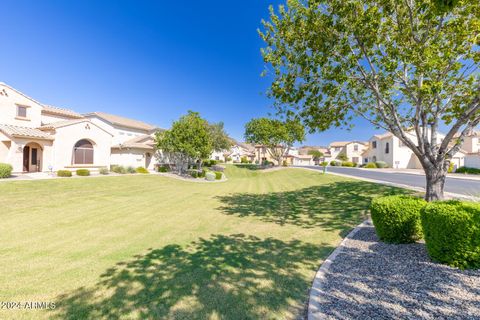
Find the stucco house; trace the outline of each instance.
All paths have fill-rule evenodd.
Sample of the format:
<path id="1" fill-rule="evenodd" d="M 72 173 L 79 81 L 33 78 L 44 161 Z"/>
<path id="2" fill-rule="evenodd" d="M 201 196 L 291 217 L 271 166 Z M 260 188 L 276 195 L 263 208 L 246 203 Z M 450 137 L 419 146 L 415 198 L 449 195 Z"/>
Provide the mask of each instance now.
<path id="1" fill-rule="evenodd" d="M 211 155 L 210 159 L 224 162 L 229 158 L 231 162 L 237 163 L 241 162 L 241 159 L 245 157 L 249 161 L 253 162 L 255 157 L 254 146 L 246 143 L 241 142 L 231 139 L 232 145 L 229 150 L 215 151 Z"/>
<path id="2" fill-rule="evenodd" d="M 393 134 L 389 132 L 375 135 L 369 139 L 369 147 L 364 151 L 363 155 L 364 163 L 380 161 L 386 162 L 389 167 L 396 168 L 421 169 L 422 166 L 417 156 Z M 451 161 L 454 163 L 454 167 L 457 168 L 464 165 L 465 157 L 466 152 L 462 149 L 454 155 Z M 411 140 L 415 142 L 417 141 L 415 133 L 410 130 L 407 134 Z M 445 136 L 444 134 L 438 133 L 439 142 L 442 141 Z"/>
<path id="3" fill-rule="evenodd" d="M 464 166 L 474 168 L 480 168 L 480 131 L 472 130 L 464 139 L 464 143 L 462 147 L 465 151 L 465 155 Z"/>
<path id="4" fill-rule="evenodd" d="M 15 173 L 26 172 L 39 172 L 56 171 L 61 169 L 74 170 L 81 168 L 96 170 L 103 167 L 108 167 L 121 159 L 130 159 L 123 162 L 124 165 L 154 167 L 147 160 L 137 161 L 140 154 L 145 157 L 149 154 L 153 154 L 152 136 L 156 128 L 138 121 L 102 113 L 95 113 L 82 115 L 71 110 L 49 106 L 41 103 L 4 83 L 0 83 L 0 162 L 11 164 Z M 123 148 L 117 153 L 117 146 L 128 142 L 128 148 Z"/>
<path id="5" fill-rule="evenodd" d="M 358 141 L 337 141 L 330 143 L 328 148 L 331 161 L 332 160 L 338 159 L 340 154 L 345 154 L 349 161 L 354 162 L 352 163 L 362 164 L 364 159 L 362 156 L 363 152 L 368 148 L 368 144 L 366 142 Z"/>

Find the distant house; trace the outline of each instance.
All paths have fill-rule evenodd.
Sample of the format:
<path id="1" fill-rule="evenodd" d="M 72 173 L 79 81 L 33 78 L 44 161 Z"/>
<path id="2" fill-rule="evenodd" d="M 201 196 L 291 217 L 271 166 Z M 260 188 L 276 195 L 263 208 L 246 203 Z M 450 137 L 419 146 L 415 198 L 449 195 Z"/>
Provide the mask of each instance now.
<path id="1" fill-rule="evenodd" d="M 253 162 L 255 157 L 255 147 L 252 145 L 231 139 L 232 145 L 229 150 L 213 151 L 209 159 L 224 162 L 228 162 L 227 159 L 231 162 L 237 163 L 241 162 L 241 158 L 245 158 L 249 161 Z"/>
<path id="2" fill-rule="evenodd" d="M 359 164 L 363 164 L 363 159 L 362 155 L 364 151 L 368 148 L 368 144 L 366 142 L 358 141 L 339 141 L 333 142 L 329 145 L 328 151 L 329 149 L 330 159 L 332 160 L 339 159 L 340 154 L 344 154 L 349 161 Z"/>
<path id="3" fill-rule="evenodd" d="M 421 169 L 422 166 L 417 156 L 399 139 L 390 132 L 387 132 L 375 135 L 369 139 L 369 148 L 363 152 L 363 159 L 364 163 L 380 161 L 386 162 L 389 167 L 398 168 Z M 454 164 L 455 168 L 457 168 L 464 165 L 466 151 L 461 150 L 453 156 L 452 161 Z M 406 133 L 412 141 L 417 142 L 416 135 L 412 130 Z M 444 134 L 438 133 L 439 142 L 440 144 L 445 136 Z"/>
<path id="4" fill-rule="evenodd" d="M 480 168 L 480 131 L 473 130 L 464 138 L 464 143 L 462 147 L 465 151 L 465 155 L 464 166 L 474 168 Z"/>

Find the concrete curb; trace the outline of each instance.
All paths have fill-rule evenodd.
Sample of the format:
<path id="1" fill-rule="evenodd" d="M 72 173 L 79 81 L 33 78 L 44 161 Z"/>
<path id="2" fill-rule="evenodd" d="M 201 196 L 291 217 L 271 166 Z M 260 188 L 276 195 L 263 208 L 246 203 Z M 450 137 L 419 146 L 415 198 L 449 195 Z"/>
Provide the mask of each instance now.
<path id="1" fill-rule="evenodd" d="M 326 315 L 323 314 L 321 310 L 321 305 L 322 303 L 321 298 L 325 293 L 323 289 L 325 277 L 331 265 L 335 260 L 338 255 L 343 251 L 347 241 L 351 239 L 358 233 L 361 228 L 372 225 L 369 220 L 366 220 L 352 230 L 342 241 L 338 247 L 332 252 L 322 264 L 318 270 L 313 281 L 312 287 L 310 291 L 308 306 L 307 320 L 314 320 L 326 318 Z"/>

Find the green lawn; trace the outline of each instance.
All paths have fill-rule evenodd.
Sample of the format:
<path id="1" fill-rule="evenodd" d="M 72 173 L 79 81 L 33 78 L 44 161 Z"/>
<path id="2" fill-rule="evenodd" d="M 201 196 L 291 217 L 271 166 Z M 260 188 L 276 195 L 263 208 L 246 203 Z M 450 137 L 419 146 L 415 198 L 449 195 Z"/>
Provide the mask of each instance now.
<path id="1" fill-rule="evenodd" d="M 8 182 L 0 183 L 0 258 L 0 301 L 40 301 L 55 302 L 56 309 L 34 311 L 0 310 L 0 318 L 59 318 L 98 319 L 105 318 L 154 319 L 169 318 L 192 319 L 292 319 L 303 313 L 314 274 L 324 258 L 332 251 L 350 229 L 364 219 L 371 198 L 381 194 L 401 192 L 397 189 L 304 170 L 289 169 L 272 172 L 264 172 L 230 166 L 227 170 L 229 181 L 222 183 L 193 183 L 152 175 Z"/>

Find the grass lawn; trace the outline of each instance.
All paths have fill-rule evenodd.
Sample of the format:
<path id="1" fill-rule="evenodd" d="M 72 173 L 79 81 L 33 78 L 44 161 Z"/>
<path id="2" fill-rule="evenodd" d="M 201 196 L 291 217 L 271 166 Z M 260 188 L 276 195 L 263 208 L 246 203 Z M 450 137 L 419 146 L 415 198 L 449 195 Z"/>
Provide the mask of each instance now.
<path id="1" fill-rule="evenodd" d="M 223 183 L 194 183 L 153 175 L 9 182 L 0 183 L 0 301 L 38 301 L 55 302 L 55 310 L 0 310 L 0 318 L 60 318 L 97 319 L 106 318 L 153 319 L 170 318 L 193 319 L 291 319 L 303 314 L 313 276 L 322 261 L 335 247 L 352 227 L 364 219 L 371 198 L 379 195 L 403 192 L 390 187 L 297 169 L 264 172 L 229 166 L 227 172 L 229 180 Z"/>

